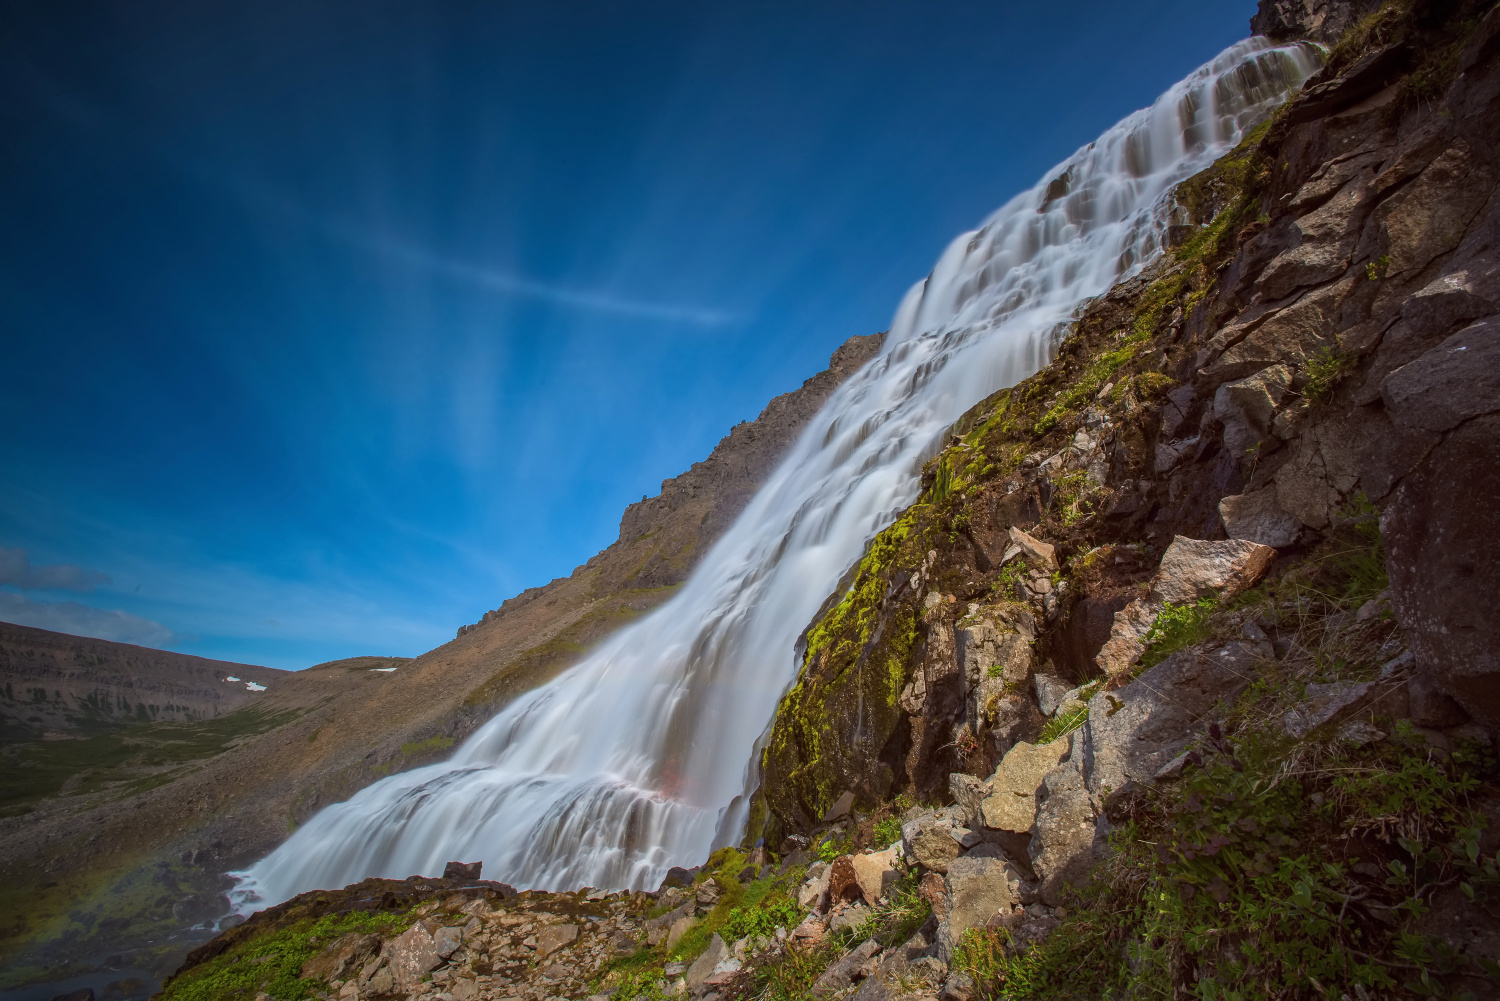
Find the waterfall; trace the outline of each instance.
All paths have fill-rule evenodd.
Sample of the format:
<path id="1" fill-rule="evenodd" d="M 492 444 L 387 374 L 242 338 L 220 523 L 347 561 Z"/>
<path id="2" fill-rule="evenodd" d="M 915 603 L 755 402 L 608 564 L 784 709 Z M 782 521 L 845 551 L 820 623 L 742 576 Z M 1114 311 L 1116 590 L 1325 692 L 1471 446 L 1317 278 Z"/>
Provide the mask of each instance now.
<path id="1" fill-rule="evenodd" d="M 692 865 L 740 835 L 757 775 L 756 751 L 781 697 L 797 676 L 794 640 L 872 537 L 918 497 L 920 463 L 938 448 L 945 430 L 977 401 L 1040 370 L 1081 305 L 1162 252 L 1172 186 L 1209 165 L 1273 110 L 1319 66 L 1322 51 L 1307 44 L 1280 46 L 1256 37 L 1233 46 L 1089 144 L 994 214 L 980 229 L 959 236 L 899 305 L 882 353 L 837 389 L 760 492 L 668 603 L 615 635 L 553 682 L 520 697 L 467 740 L 450 760 L 391 776 L 320 812 L 268 857 L 238 876 L 236 907 L 247 912 L 313 888 L 338 887 L 368 877 L 440 872 L 447 860 L 483 860 L 485 875 L 524 888 L 654 888 L 671 865 Z"/>

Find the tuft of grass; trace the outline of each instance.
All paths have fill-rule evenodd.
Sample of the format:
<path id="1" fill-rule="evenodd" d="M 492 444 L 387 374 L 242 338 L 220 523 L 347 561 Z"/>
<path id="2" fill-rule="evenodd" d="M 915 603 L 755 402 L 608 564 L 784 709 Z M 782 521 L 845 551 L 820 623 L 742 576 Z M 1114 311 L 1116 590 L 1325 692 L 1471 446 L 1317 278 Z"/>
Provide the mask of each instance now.
<path id="1" fill-rule="evenodd" d="M 1085 705 L 1066 712 L 1062 712 L 1047 721 L 1037 738 L 1037 744 L 1046 744 L 1078 729 L 1086 722 L 1089 716 L 1089 707 Z"/>
<path id="2" fill-rule="evenodd" d="M 898 817 L 890 817 L 877 822 L 874 827 L 873 836 L 876 845 L 883 849 L 902 839 L 901 823 Z"/>

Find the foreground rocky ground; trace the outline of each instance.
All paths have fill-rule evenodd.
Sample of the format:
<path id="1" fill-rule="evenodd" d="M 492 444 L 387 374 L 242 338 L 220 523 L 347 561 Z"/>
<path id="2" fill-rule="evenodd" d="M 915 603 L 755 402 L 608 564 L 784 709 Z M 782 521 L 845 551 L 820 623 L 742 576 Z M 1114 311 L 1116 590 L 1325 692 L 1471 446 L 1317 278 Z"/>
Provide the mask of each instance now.
<path id="1" fill-rule="evenodd" d="M 1500 990 L 1500 791 L 1496 786 L 1500 548 L 1488 499 L 1500 491 L 1500 256 L 1500 14 L 1491 3 L 1398 2 L 1381 5 L 1266 0 L 1256 27 L 1329 44 L 1329 63 L 1293 103 L 1210 170 L 1180 186 L 1171 253 L 1088 307 L 1043 373 L 974 407 L 927 469 L 923 497 L 878 538 L 804 635 L 804 671 L 781 705 L 761 763 L 763 780 L 745 850 L 726 849 L 653 894 L 510 894 L 505 887 L 419 881 L 303 896 L 224 935 L 189 961 L 165 997 L 648 998 L 1298 998 L 1495 997 Z"/>

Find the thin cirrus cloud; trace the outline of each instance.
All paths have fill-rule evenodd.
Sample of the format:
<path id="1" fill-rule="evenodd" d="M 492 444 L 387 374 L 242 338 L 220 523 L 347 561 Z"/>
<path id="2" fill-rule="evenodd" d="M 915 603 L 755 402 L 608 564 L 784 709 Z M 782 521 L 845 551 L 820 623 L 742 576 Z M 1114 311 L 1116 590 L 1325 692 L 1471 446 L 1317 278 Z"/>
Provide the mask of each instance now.
<path id="1" fill-rule="evenodd" d="M 384 256 L 454 279 L 505 294 L 537 299 L 576 309 L 708 327 L 723 326 L 737 322 L 741 318 L 728 311 L 696 306 L 640 301 L 591 290 L 544 282 L 456 260 L 444 258 L 414 246 L 386 238 L 369 238 L 364 241 L 368 247 Z"/>
<path id="2" fill-rule="evenodd" d="M 704 327 L 718 327 L 743 322 L 746 318 L 732 311 L 699 305 L 643 300 L 559 282 L 546 281 L 436 253 L 402 238 L 377 232 L 336 219 L 315 217 L 293 199 L 261 183 L 239 178 L 229 181 L 204 170 L 194 170 L 191 176 L 217 187 L 226 188 L 245 203 L 321 233 L 349 247 L 443 277 L 505 295 L 542 301 L 573 309 Z"/>
<path id="3" fill-rule="evenodd" d="M 27 549 L 0 546 L 0 585 L 9 585 L 25 590 L 62 590 L 88 592 L 101 585 L 109 583 L 108 575 L 72 564 L 32 565 Z"/>

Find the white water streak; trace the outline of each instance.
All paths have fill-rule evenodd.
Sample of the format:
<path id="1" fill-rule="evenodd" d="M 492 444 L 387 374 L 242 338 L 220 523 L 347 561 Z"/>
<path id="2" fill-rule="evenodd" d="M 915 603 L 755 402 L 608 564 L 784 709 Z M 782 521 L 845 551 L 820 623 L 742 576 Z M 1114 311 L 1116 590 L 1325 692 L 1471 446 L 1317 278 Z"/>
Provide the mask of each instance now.
<path id="1" fill-rule="evenodd" d="M 517 700 L 468 740 L 450 761 L 391 776 L 320 812 L 276 851 L 242 875 L 236 905 L 248 911 L 309 889 L 341 886 L 368 877 L 440 872 L 447 860 L 483 860 L 486 876 L 526 888 L 652 888 L 672 864 L 694 865 L 743 830 L 748 795 L 757 784 L 756 752 L 780 697 L 798 674 L 793 641 L 872 536 L 917 498 L 920 461 L 933 453 L 946 429 L 976 401 L 1041 369 L 1080 306 L 1161 252 L 1171 186 L 1210 164 L 1306 79 L 1319 63 L 1317 50 L 1253 39 L 1236 45 L 1083 149 L 997 212 L 981 229 L 958 237 L 900 304 L 883 352 L 836 391 L 762 490 L 667 605 L 619 633 L 565 675 Z M 1050 181 L 1068 176 L 1067 195 L 1046 201 Z"/>

